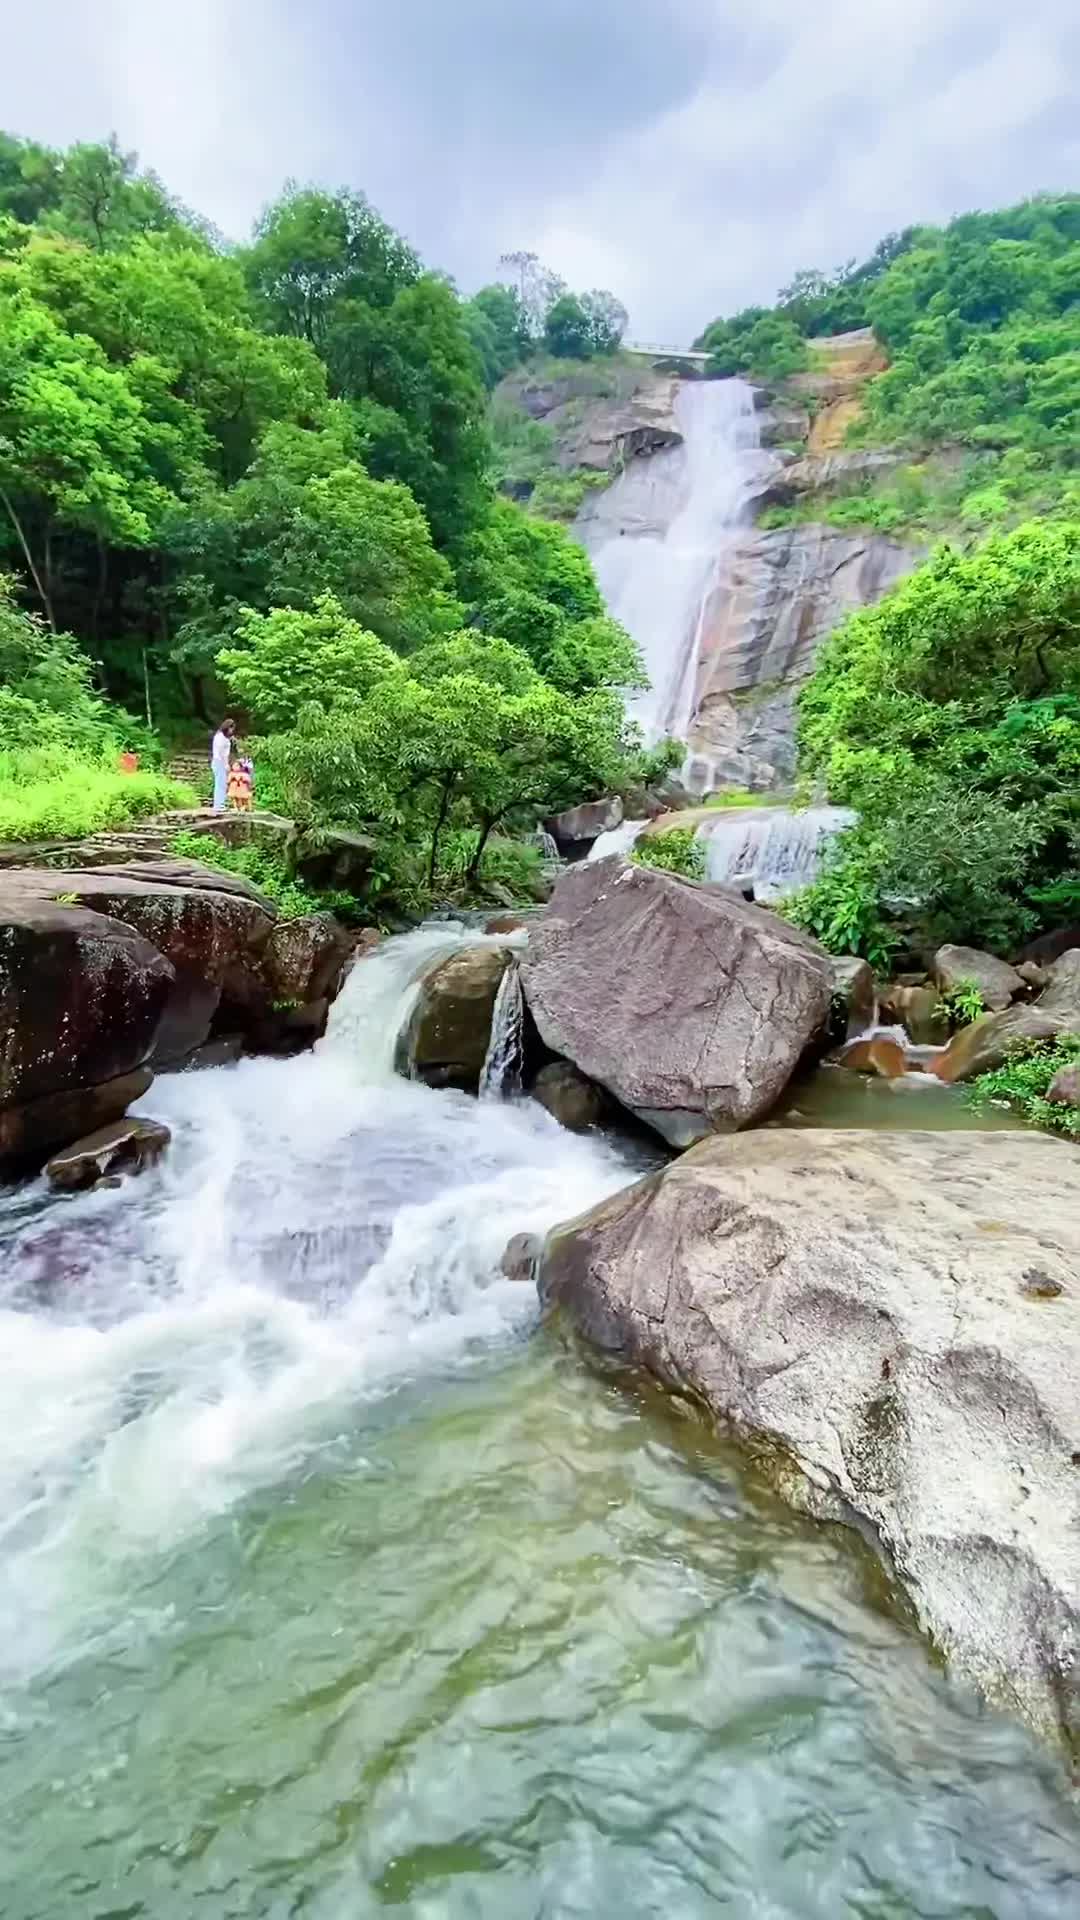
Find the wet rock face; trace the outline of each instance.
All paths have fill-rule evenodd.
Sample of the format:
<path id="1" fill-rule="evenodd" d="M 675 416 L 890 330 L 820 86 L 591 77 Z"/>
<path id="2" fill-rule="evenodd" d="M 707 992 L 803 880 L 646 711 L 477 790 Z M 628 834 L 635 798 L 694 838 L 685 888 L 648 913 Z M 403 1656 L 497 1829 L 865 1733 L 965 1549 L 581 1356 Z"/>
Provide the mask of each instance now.
<path id="1" fill-rule="evenodd" d="M 617 795 L 581 804 L 549 819 L 545 825 L 560 847 L 571 852 L 578 851 L 594 842 L 602 833 L 614 830 L 622 823 L 624 815 L 623 802 Z"/>
<path id="2" fill-rule="evenodd" d="M 766 1130 L 703 1143 L 688 1155 L 549 1236 L 538 1277 L 543 1301 L 563 1309 L 589 1338 L 699 1400 L 716 1418 L 772 1450 L 782 1488 L 796 1503 L 825 1518 L 858 1518 L 890 1557 L 927 1631 L 967 1675 L 1043 1727 L 1080 1738 L 1080 1397 L 1080 1279 L 1075 1235 L 1080 1209 L 1080 1149 L 1023 1132 L 977 1135 Z"/>
<path id="3" fill-rule="evenodd" d="M 696 884 L 654 868 L 636 867 L 615 856 L 571 868 L 560 879 L 545 917 L 533 928 L 520 964 L 524 994 L 544 1044 L 598 1083 L 672 1145 L 682 1147 L 708 1131 L 749 1126 L 775 1103 L 807 1047 L 825 1028 L 832 993 L 826 956 L 816 944 L 783 921 L 722 888 Z"/>
<path id="4" fill-rule="evenodd" d="M 771 531 L 750 528 L 736 539 L 726 579 L 716 588 L 704 612 L 695 711 L 689 742 L 692 755 L 708 765 L 714 779 L 764 790 L 789 783 L 795 772 L 795 701 L 800 684 L 811 674 L 819 643 L 851 612 L 874 602 L 917 563 L 919 551 L 879 535 L 847 532 L 820 525 L 808 524 Z"/>
<path id="5" fill-rule="evenodd" d="M 151 1070 L 185 1063 L 216 1033 L 239 1035 L 254 1050 L 278 1051 L 309 1043 L 321 1031 L 346 958 L 348 938 L 330 915 L 278 924 L 275 909 L 244 881 L 188 861 L 145 861 L 127 868 L 98 866 L 88 870 L 10 869 L 0 875 L 0 1019 L 7 1037 L 0 1058 L 0 1157 L 31 1155 L 69 1141 L 119 1117 L 149 1082 Z"/>
<path id="6" fill-rule="evenodd" d="M 612 391 L 597 393 L 595 369 L 544 379 L 511 375 L 500 390 L 533 419 L 540 420 L 553 432 L 559 464 L 568 470 L 583 468 L 615 472 L 628 458 L 658 452 L 678 444 L 682 437 L 675 413 L 675 400 L 681 380 L 676 375 L 643 365 L 634 367 L 617 366 L 605 371 Z"/>
<path id="7" fill-rule="evenodd" d="M 127 925 L 54 899 L 64 888 L 64 877 L 53 874 L 44 897 L 18 891 L 11 876 L 5 876 L 0 915 L 0 1157 L 15 1158 L 44 1150 L 119 1114 L 150 1077 L 142 1075 L 174 982 L 173 968 L 157 950 Z"/>

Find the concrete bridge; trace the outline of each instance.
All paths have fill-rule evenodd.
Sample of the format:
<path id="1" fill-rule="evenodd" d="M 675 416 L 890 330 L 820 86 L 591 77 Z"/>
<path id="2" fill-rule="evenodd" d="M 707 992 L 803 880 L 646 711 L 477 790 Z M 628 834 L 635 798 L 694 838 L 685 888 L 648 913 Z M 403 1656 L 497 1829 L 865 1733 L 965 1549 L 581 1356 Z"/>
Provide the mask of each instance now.
<path id="1" fill-rule="evenodd" d="M 624 341 L 621 350 L 626 353 L 655 360 L 674 360 L 690 362 L 705 367 L 710 357 L 709 353 L 704 351 L 685 350 L 674 346 L 639 343 L 628 343 Z"/>

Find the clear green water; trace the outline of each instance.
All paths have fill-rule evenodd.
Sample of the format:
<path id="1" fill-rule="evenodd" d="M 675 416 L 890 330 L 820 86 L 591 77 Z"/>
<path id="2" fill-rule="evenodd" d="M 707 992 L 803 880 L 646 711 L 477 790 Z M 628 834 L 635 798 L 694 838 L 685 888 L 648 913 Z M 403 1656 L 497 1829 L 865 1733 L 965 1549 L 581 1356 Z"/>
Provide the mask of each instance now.
<path id="1" fill-rule="evenodd" d="M 445 935 L 419 934 L 356 969 L 320 1054 L 159 1081 L 148 1105 L 174 1128 L 162 1166 L 117 1191 L 51 1203 L 35 1189 L 0 1197 L 0 1906 L 6 1920 L 356 1920 L 393 1911 L 417 1920 L 848 1920 L 1074 1920 L 1080 1909 L 1080 1816 L 1058 1757 L 942 1674 L 855 1535 L 803 1523 L 743 1476 L 738 1459 L 659 1394 L 599 1375 L 537 1320 L 530 1289 L 498 1279 L 498 1256 L 513 1230 L 541 1230 L 635 1176 L 611 1146 L 565 1134 L 531 1102 L 505 1108 L 396 1082 L 389 1071 L 403 982 Z"/>
<path id="2" fill-rule="evenodd" d="M 1077 1913 L 1080 1828 L 1053 1759 L 934 1668 L 920 1639 L 883 1608 L 878 1569 L 846 1532 L 810 1528 L 740 1478 L 738 1463 L 677 1412 L 593 1376 L 546 1334 L 525 1345 L 362 1410 L 294 1479 L 250 1499 L 173 1552 L 141 1565 L 110 1642 L 7 1703 L 0 1781 L 6 1847 L 4 1920 L 297 1916 L 334 1920 L 395 1910 L 417 1916 L 746 1916 L 946 1920 Z"/>

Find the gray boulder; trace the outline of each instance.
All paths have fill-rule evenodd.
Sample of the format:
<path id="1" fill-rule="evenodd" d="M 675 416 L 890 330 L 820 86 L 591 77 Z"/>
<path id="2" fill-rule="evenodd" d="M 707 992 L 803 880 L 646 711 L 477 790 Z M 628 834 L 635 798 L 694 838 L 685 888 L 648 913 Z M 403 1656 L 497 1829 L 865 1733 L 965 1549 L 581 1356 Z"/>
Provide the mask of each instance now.
<path id="1" fill-rule="evenodd" d="M 1080 1033 L 1080 948 L 1071 948 L 1056 960 L 1050 969 L 1049 983 L 1036 1004 L 1043 1013 L 1059 1020 L 1062 1031 Z"/>
<path id="2" fill-rule="evenodd" d="M 1050 1103 L 1080 1108 L 1080 1061 L 1059 1069 L 1048 1087 L 1046 1097 Z"/>
<path id="3" fill-rule="evenodd" d="M 827 958 L 817 944 L 776 916 L 724 890 L 611 857 L 569 869 L 560 879 L 546 915 L 532 930 L 521 963 L 522 985 L 541 1037 L 550 1050 L 568 1059 L 675 1146 L 683 1147 L 707 1132 L 749 1126 L 775 1103 L 807 1047 L 824 1030 L 832 994 Z"/>
<path id="4" fill-rule="evenodd" d="M 594 842 L 602 833 L 613 830 L 622 824 L 624 813 L 621 797 L 615 796 L 581 804 L 550 818 L 545 824 L 560 848 L 573 848 Z"/>
<path id="5" fill-rule="evenodd" d="M 1041 1727 L 1080 1738 L 1080 1404 L 1075 1385 L 1080 1369 L 1080 1149 L 1024 1133 L 970 1134 L 767 1131 L 712 1141 L 548 1236 L 538 1277 L 543 1300 L 567 1313 L 601 1348 L 647 1368 L 749 1439 L 789 1499 L 822 1518 L 853 1520 L 889 1557 L 926 1630 L 967 1676 Z"/>
<path id="6" fill-rule="evenodd" d="M 843 1034 L 853 1037 L 873 1024 L 876 1005 L 876 989 L 873 971 L 868 962 L 855 955 L 829 955 L 828 962 L 832 998 L 842 1011 L 841 1026 Z"/>
<path id="7" fill-rule="evenodd" d="M 969 984 L 978 988 L 985 1008 L 991 1011 L 1003 1011 L 1024 988 L 1024 982 L 1019 973 L 1005 961 L 983 951 L 959 945 L 945 945 L 934 955 L 933 972 L 936 983 L 944 994 Z"/>

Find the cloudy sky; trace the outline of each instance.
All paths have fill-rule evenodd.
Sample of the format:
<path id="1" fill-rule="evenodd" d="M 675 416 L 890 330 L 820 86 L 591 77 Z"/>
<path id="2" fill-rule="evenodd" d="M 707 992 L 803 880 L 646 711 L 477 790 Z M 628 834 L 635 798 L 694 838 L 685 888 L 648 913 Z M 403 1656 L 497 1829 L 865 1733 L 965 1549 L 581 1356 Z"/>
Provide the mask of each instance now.
<path id="1" fill-rule="evenodd" d="M 798 268 L 864 254 L 889 229 L 1050 188 L 1080 188 L 1080 3 L 1070 0 L 648 0 L 282 0 L 33 0 L 5 23 L 0 125 L 58 144 L 114 131 L 182 197 L 238 239 L 286 176 L 359 186 L 430 262 L 451 272 L 465 292 L 495 276 L 500 251 L 528 246 L 576 286 L 610 285 L 628 304 L 635 339 L 684 345 L 712 315 L 770 296 Z"/>

